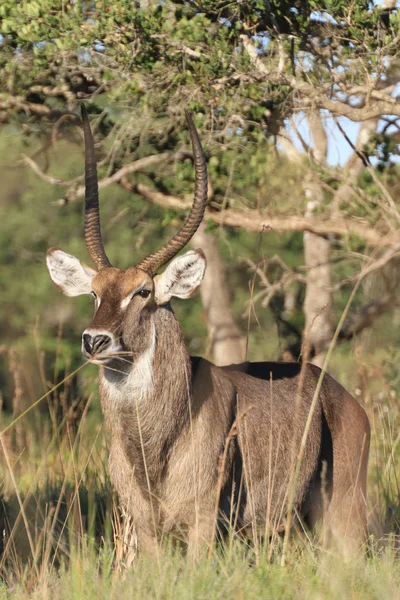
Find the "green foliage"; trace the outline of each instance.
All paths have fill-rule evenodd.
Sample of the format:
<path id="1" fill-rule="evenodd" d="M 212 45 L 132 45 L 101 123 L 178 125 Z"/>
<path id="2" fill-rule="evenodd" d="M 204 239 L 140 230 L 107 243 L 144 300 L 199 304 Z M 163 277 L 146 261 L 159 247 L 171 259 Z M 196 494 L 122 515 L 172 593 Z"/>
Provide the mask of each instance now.
<path id="1" fill-rule="evenodd" d="M 64 206 L 54 205 L 70 189 L 40 181 L 30 169 L 12 166 L 25 154 L 33 157 L 43 171 L 65 182 L 82 176 L 82 139 L 77 127 L 77 103 L 86 97 L 95 128 L 101 178 L 138 158 L 167 151 L 173 155 L 188 149 L 189 139 L 182 108 L 191 107 L 205 147 L 213 190 L 212 209 L 256 209 L 268 217 L 304 214 L 305 203 L 301 183 L 305 172 L 303 166 L 274 158 L 277 137 L 286 119 L 300 110 L 301 93 L 292 89 L 290 79 L 301 60 L 307 80 L 318 90 L 323 84 L 331 85 L 332 69 L 337 68 L 354 86 L 368 83 L 380 67 L 389 41 L 382 38 L 380 10 L 371 10 L 370 3 L 338 0 L 304 2 L 245 0 L 237 4 L 218 0 L 147 2 L 94 0 L 66 3 L 60 0 L 2 1 L 0 7 L 0 167 L 2 171 L 1 207 L 8 217 L 0 222 L 0 255 L 2 263 L 0 320 L 3 344 L 21 349 L 26 357 L 34 349 L 33 332 L 40 328 L 43 346 L 49 357 L 55 350 L 58 329 L 63 328 L 63 354 L 73 367 L 79 365 L 79 334 L 90 318 L 92 308 L 88 299 L 63 299 L 50 283 L 42 261 L 47 247 L 54 244 L 84 259 L 81 200 L 72 200 Z M 226 265 L 235 315 L 243 330 L 250 334 L 249 357 L 279 356 L 280 342 L 273 322 L 283 309 L 283 295 L 279 296 L 269 312 L 257 304 L 248 319 L 249 285 L 253 277 L 242 258 L 257 262 L 279 253 L 290 268 L 298 269 L 303 262 L 301 234 L 279 236 L 267 231 L 260 236 L 221 228 L 209 222 L 208 229 L 215 229 Z M 112 260 L 122 268 L 132 264 L 174 233 L 185 216 L 160 209 L 115 186 L 102 190 L 101 203 L 105 242 Z M 178 159 L 133 174 L 132 183 L 141 182 L 166 194 L 193 195 L 193 169 L 191 159 Z M 176 305 L 191 351 L 201 353 L 206 347 L 206 326 L 198 298 Z M 342 203 L 342 213 L 378 223 L 382 215 L 376 201 L 379 191 L 369 175 L 363 174 L 359 184 L 371 201 Z M 393 139 L 384 134 L 373 143 L 386 174 L 395 148 Z M 339 262 L 331 272 L 334 280 L 354 274 L 360 264 Z M 303 287 L 297 283 L 297 310 L 290 323 L 302 332 Z M 250 39 L 268 76 L 261 76 L 244 45 Z M 363 251 L 365 241 L 351 233 L 345 241 L 346 250 Z M 340 183 L 320 167 L 317 176 L 333 191 Z M 399 25 L 398 14 L 392 14 L 386 36 L 393 40 Z M 331 196 L 327 190 L 318 217 L 328 213 Z M 337 310 L 343 307 L 348 292 L 335 301 Z M 328 61 L 321 58 L 328 46 L 334 49 Z M 0 378 L 7 379 L 5 367 L 0 368 Z M 9 380 L 5 389 L 12 390 Z"/>
<path id="2" fill-rule="evenodd" d="M 370 10 L 369 2 L 346 2 L 342 0 L 291 2 L 250 0 L 229 4 L 217 1 L 190 2 L 183 4 L 179 1 L 150 2 L 147 9 L 140 9 L 137 2 L 123 1 L 114 2 L 92 1 L 75 2 L 68 7 L 59 0 L 40 0 L 17 3 L 12 0 L 3 0 L 0 9 L 0 61 L 4 67 L 0 81 L 0 90 L 5 96 L 25 95 L 31 85 L 52 87 L 68 84 L 78 98 L 101 85 L 101 94 L 113 89 L 113 94 L 125 95 L 130 84 L 136 86 L 134 98 L 126 99 L 127 104 L 136 108 L 144 94 L 147 110 L 160 117 L 160 100 L 169 111 L 176 105 L 177 95 L 206 109 L 207 105 L 218 107 L 219 114 L 229 117 L 232 112 L 247 114 L 250 119 L 273 130 L 273 124 L 265 122 L 263 108 L 272 106 L 273 120 L 280 121 L 294 109 L 290 88 L 271 80 L 248 76 L 252 66 L 241 42 L 241 35 L 253 35 L 260 56 L 273 74 L 279 45 L 283 43 L 291 57 L 285 65 L 285 71 L 290 72 L 297 60 L 297 52 L 307 52 L 307 76 L 316 83 L 330 80 L 329 66 L 320 60 L 314 40 L 322 29 L 321 48 L 331 41 L 339 51 L 331 57 L 344 68 L 347 61 L 354 83 L 362 84 L 375 71 L 374 54 L 384 43 L 377 31 L 380 20 L 379 10 Z M 49 96 L 45 92 L 35 91 L 34 101 L 61 110 L 65 99 L 61 93 Z M 365 54 L 366 48 L 371 56 L 365 72 L 360 68 L 356 73 L 351 67 L 352 57 Z M 158 93 L 150 96 L 146 93 L 153 83 L 158 76 Z M 76 74 L 80 71 L 90 77 L 91 81 L 77 81 Z M 398 19 L 395 14 L 390 23 L 394 34 L 398 25 Z"/>

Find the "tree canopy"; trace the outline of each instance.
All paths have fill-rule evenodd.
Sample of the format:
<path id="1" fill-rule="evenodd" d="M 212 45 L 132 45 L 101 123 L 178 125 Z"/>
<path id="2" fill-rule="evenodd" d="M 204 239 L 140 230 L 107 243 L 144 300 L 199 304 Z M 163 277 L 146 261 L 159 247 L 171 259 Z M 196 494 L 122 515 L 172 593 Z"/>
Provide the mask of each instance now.
<path id="1" fill-rule="evenodd" d="M 48 245 L 56 245 L 84 257 L 82 233 L 83 143 L 79 125 L 78 103 L 85 100 L 96 136 L 105 238 L 113 259 L 124 267 L 143 256 L 178 227 L 193 192 L 193 169 L 184 109 L 191 109 L 206 151 L 211 185 L 207 227 L 219 234 L 221 254 L 225 257 L 236 316 L 242 318 L 249 295 L 248 279 L 255 276 L 260 300 L 285 321 L 285 291 L 294 285 L 296 306 L 303 304 L 305 273 L 302 269 L 302 233 L 310 231 L 329 240 L 332 265 L 332 285 L 342 292 L 334 300 L 337 311 L 342 309 L 350 291 L 344 281 L 353 279 L 371 254 L 396 253 L 399 218 L 396 200 L 397 170 L 393 159 L 398 150 L 398 103 L 400 16 L 393 1 L 377 6 L 365 1 L 323 0 L 290 2 L 255 0 L 228 3 L 224 0 L 107 1 L 3 0 L 0 7 L 0 137 L 3 179 L 1 205 L 8 216 L 1 225 L 3 271 L 1 316 L 7 340 L 25 338 L 27 321 L 33 328 L 36 314 L 46 315 L 53 328 L 60 317 L 60 308 L 53 320 L 47 298 L 55 298 L 43 268 L 43 254 Z M 354 146 L 348 163 L 334 168 L 326 158 L 330 127 L 338 127 L 344 143 Z M 194 351 L 204 350 L 204 323 L 191 308 L 182 305 L 182 314 Z M 254 356 L 264 355 L 270 339 L 262 330 L 273 318 L 262 310 L 260 329 L 254 320 L 254 338 L 260 341 Z M 72 310 L 81 316 L 73 320 L 66 303 L 63 320 L 74 336 L 89 310 L 82 302 Z M 304 327 L 302 314 L 291 315 L 289 325 L 281 325 L 289 337 Z M 346 119 L 361 123 L 360 144 L 347 138 Z M 311 183 L 319 188 L 317 206 L 307 214 L 309 199 Z M 305 139 L 298 119 L 308 119 L 310 139 Z M 278 251 L 283 262 L 264 265 Z M 26 302 L 28 281 L 30 300 Z"/>

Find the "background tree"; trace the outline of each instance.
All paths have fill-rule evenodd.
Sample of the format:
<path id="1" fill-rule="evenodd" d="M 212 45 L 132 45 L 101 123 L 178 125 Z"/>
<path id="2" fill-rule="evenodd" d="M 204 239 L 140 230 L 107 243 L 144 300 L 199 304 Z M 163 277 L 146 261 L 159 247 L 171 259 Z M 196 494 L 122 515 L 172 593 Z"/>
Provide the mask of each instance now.
<path id="1" fill-rule="evenodd" d="M 6 182 L 1 202 L 10 217 L 3 224 L 4 280 L 16 282 L 4 290 L 2 314 L 6 340 L 26 338 L 26 325 L 40 313 L 46 348 L 54 347 L 54 330 L 64 325 L 63 345 L 75 362 L 79 352 L 68 345 L 88 313 L 82 302 L 73 323 L 70 305 L 57 298 L 57 311 L 44 300 L 52 293 L 42 266 L 42 254 L 49 243 L 61 244 L 81 254 L 82 140 L 77 113 L 78 101 L 87 100 L 97 141 L 105 228 L 108 246 L 115 262 L 130 264 L 169 234 L 185 214 L 193 186 L 191 159 L 183 112 L 186 106 L 192 110 L 207 152 L 212 190 L 207 217 L 214 224 L 229 289 L 215 305 L 225 304 L 230 314 L 229 297 L 234 297 L 231 331 L 243 331 L 230 337 L 233 356 L 241 356 L 241 336 L 249 335 L 249 357 L 300 356 L 303 331 L 308 331 L 313 359 L 321 365 L 339 316 L 361 267 L 385 266 L 396 255 L 399 215 L 394 196 L 397 169 L 392 160 L 396 152 L 400 106 L 397 100 L 399 17 L 394 1 L 373 8 L 368 2 L 321 1 L 292 3 L 252 0 L 231 4 L 217 1 L 183 2 L 78 2 L 68 8 L 56 0 L 33 1 L 23 5 L 5 0 L 0 8 L 0 119 Z M 355 327 L 353 322 L 380 298 L 370 298 L 363 308 L 361 296 L 353 305 L 351 327 L 340 335 L 345 340 L 397 303 L 397 286 L 377 309 Z M 331 166 L 328 132 L 338 123 L 345 143 L 353 144 L 352 155 L 343 168 Z M 213 313 L 207 305 L 203 322 L 192 315 L 192 307 L 179 307 L 194 352 L 203 350 L 204 323 Z M 348 120 L 362 124 L 356 144 L 345 133 Z M 32 276 L 36 282 L 29 306 L 24 302 L 26 282 Z"/>

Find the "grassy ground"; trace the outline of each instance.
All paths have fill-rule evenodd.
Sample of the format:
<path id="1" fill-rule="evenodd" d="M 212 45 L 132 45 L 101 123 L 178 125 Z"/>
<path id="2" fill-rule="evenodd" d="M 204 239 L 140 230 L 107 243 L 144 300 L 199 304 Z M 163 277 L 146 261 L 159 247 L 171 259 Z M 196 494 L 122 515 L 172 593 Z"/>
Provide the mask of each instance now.
<path id="1" fill-rule="evenodd" d="M 319 554 L 306 549 L 301 552 L 292 552 L 289 563 L 283 568 L 276 562 L 268 560 L 267 552 L 261 554 L 256 561 L 255 553 L 245 552 L 243 548 L 235 546 L 230 552 L 215 554 L 210 562 L 204 560 L 194 568 L 190 568 L 180 554 L 166 551 L 158 563 L 138 558 L 134 567 L 124 574 L 112 570 L 113 554 L 110 548 L 103 548 L 99 553 L 86 541 L 72 554 L 68 563 L 60 566 L 59 573 L 44 571 L 37 584 L 34 577 L 27 575 L 20 585 L 16 584 L 10 589 L 0 588 L 0 597 L 14 598 L 85 599 L 94 598 L 98 599 L 159 598 L 167 599 L 186 598 L 206 599 L 229 598 L 245 599 L 260 598 L 327 598 L 331 599 L 370 598 L 390 599 L 399 597 L 400 569 L 392 553 L 388 550 L 367 560 L 362 559 L 345 564 L 334 556 Z"/>
<path id="2" fill-rule="evenodd" d="M 56 389 L 42 376 L 46 396 L 18 420 L 25 407 L 34 403 L 26 397 L 26 379 L 15 353 L 6 356 L 13 376 L 14 394 L 12 405 L 1 414 L 0 427 L 1 537 L 0 572 L 0 598 L 47 598 L 51 599 L 134 598 L 316 598 L 400 598 L 400 563 L 398 559 L 399 505 L 399 404 L 396 393 L 397 380 L 383 363 L 363 361 L 354 366 L 354 372 L 361 373 L 362 388 L 352 389 L 365 404 L 372 425 L 372 441 L 368 487 L 369 519 L 371 537 L 364 553 L 346 560 L 331 550 L 325 550 L 307 536 L 293 537 L 285 563 L 282 567 L 282 542 L 279 538 L 265 545 L 249 547 L 234 538 L 193 567 L 189 565 L 181 548 L 164 538 L 158 561 L 136 556 L 133 566 L 127 571 L 122 568 L 126 555 L 126 543 L 135 550 L 135 538 L 126 540 L 117 501 L 108 480 L 107 469 L 108 445 L 94 391 L 96 374 L 92 367 L 84 366 L 81 372 L 71 375 Z"/>

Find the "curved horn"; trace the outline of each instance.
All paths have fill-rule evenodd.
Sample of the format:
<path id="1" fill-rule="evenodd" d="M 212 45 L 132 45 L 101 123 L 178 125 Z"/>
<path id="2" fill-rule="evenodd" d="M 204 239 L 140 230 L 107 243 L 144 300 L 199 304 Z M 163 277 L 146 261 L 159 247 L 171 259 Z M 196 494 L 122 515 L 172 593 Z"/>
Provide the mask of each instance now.
<path id="1" fill-rule="evenodd" d="M 187 121 L 193 150 L 195 170 L 195 190 L 193 203 L 190 213 L 180 231 L 168 242 L 163 247 L 140 262 L 137 267 L 153 275 L 157 270 L 177 254 L 190 240 L 198 228 L 203 218 L 208 198 L 208 181 L 206 161 L 198 134 L 189 112 L 185 111 Z"/>
<path id="2" fill-rule="evenodd" d="M 97 169 L 93 138 L 87 113 L 85 106 L 82 103 L 81 110 L 83 125 L 85 145 L 85 207 L 84 230 L 86 247 L 93 262 L 99 270 L 105 267 L 112 266 L 105 252 L 102 241 L 100 225 L 99 200 L 98 188 Z"/>

